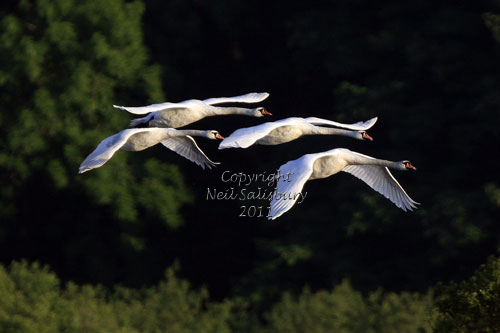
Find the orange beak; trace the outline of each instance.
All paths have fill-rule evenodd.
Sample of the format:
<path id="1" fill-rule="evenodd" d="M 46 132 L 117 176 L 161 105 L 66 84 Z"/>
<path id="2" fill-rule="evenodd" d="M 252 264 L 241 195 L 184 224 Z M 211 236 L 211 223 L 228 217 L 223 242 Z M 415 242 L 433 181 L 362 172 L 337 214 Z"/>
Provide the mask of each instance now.
<path id="1" fill-rule="evenodd" d="M 369 136 L 366 132 L 362 134 L 362 137 L 363 139 L 373 141 L 373 138 L 370 136 Z"/>
<path id="2" fill-rule="evenodd" d="M 225 138 L 223 136 L 218 133 L 217 133 L 215 137 L 218 139 L 222 140 Z"/>
<path id="3" fill-rule="evenodd" d="M 416 167 L 415 167 L 411 164 L 410 163 L 406 163 L 405 165 L 407 169 L 411 169 L 415 171 L 417 170 Z"/>
<path id="4" fill-rule="evenodd" d="M 264 108 L 261 112 L 262 115 L 272 116 L 272 113 L 269 112 L 265 109 Z"/>

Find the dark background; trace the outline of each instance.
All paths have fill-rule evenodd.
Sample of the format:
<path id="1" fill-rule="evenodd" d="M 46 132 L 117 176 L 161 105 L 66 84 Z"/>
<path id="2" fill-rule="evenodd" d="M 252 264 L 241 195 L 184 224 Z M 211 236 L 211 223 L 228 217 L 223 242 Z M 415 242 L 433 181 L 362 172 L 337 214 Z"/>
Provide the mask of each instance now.
<path id="1" fill-rule="evenodd" d="M 161 1 L 147 0 L 140 23 L 120 17 L 96 22 L 79 20 L 78 10 L 73 24 L 79 45 L 62 45 L 67 29 L 60 27 L 52 41 L 43 31 L 52 19 L 36 6 L 1 5 L 0 14 L 19 16 L 26 37 L 47 42 L 47 51 L 36 43 L 31 56 L 29 43 L 20 37 L 14 44 L 7 42 L 14 32 L 4 21 L 2 68 L 0 79 L 2 153 L 0 159 L 2 188 L 0 206 L 0 259 L 3 264 L 23 258 L 49 264 L 63 280 L 135 287 L 154 285 L 176 260 L 180 266 L 179 274 L 196 286 L 207 286 L 213 299 L 242 296 L 257 300 L 265 308 L 284 291 L 300 292 L 306 284 L 314 290 L 329 288 L 347 277 L 357 290 L 426 291 L 440 281 L 460 280 L 470 275 L 490 254 L 496 254 L 500 243 L 499 207 L 500 203 L 498 160 L 500 88 L 499 18 L 500 6 L 494 1 L 419 1 L 403 2 L 329 1 L 307 2 Z M 378 123 L 368 131 L 375 141 L 362 142 L 340 137 L 306 137 L 283 145 L 217 150 L 217 143 L 197 140 L 210 159 L 223 163 L 213 170 L 204 170 L 159 146 L 140 153 L 119 152 L 105 167 L 77 176 L 77 167 L 102 139 L 126 127 L 132 115 L 112 109 L 111 104 L 138 106 L 161 102 L 237 95 L 265 91 L 272 95 L 261 104 L 274 114 L 271 119 L 232 116 L 206 118 L 188 128 L 216 129 L 226 136 L 236 129 L 293 116 L 313 116 L 349 123 L 379 116 Z M 269 173 L 291 159 L 341 146 L 376 158 L 412 161 L 418 172 L 392 172 L 410 196 L 422 204 L 417 211 L 405 213 L 351 175 L 341 174 L 306 184 L 307 199 L 273 222 L 262 218 L 239 217 L 241 201 L 206 200 L 207 188 L 225 190 L 231 186 L 221 180 L 222 172 Z M 97 78 L 88 90 L 73 85 L 87 62 Z M 89 33 L 100 29 L 109 41 L 109 50 L 98 53 L 99 39 Z M 266 206 L 264 201 L 247 201 L 245 205 Z M 142 27 L 144 50 L 140 44 L 138 27 Z M 63 7 L 61 17 L 73 17 Z M 137 32 L 139 44 L 130 42 Z M 29 62 L 43 53 L 43 60 Z"/>

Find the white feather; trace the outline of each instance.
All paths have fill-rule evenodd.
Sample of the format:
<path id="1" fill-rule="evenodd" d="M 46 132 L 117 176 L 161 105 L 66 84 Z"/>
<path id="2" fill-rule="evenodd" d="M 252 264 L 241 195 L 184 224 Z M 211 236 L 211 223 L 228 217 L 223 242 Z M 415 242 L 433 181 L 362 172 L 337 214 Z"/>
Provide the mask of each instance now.
<path id="1" fill-rule="evenodd" d="M 92 169 L 97 168 L 101 166 L 107 162 L 115 153 L 118 150 L 123 146 L 132 135 L 142 132 L 149 132 L 153 129 L 149 128 L 139 128 L 137 129 L 127 129 L 122 131 L 103 140 L 96 148 L 81 164 L 79 168 L 79 173 L 83 173 Z"/>
<path id="2" fill-rule="evenodd" d="M 154 104 L 146 106 L 138 107 L 130 107 L 114 105 L 112 106 L 115 108 L 127 111 L 133 114 L 145 114 L 153 112 L 176 108 L 177 109 L 185 109 L 189 108 L 187 106 L 182 104 L 183 103 L 175 103 L 165 102 L 167 103 Z"/>
<path id="3" fill-rule="evenodd" d="M 360 131 L 363 130 L 367 130 L 370 128 L 377 122 L 378 118 L 376 117 L 370 119 L 366 121 L 361 121 L 356 123 L 350 124 L 346 124 L 340 123 L 333 121 L 328 120 L 314 117 L 309 117 L 304 120 L 311 124 L 316 125 L 329 125 L 351 130 L 356 130 Z"/>
<path id="4" fill-rule="evenodd" d="M 211 105 L 227 103 L 257 103 L 262 101 L 266 99 L 269 95 L 269 93 L 265 92 L 263 93 L 250 93 L 243 95 L 232 97 L 227 97 L 211 98 L 203 100 L 204 103 Z"/>
<path id="5" fill-rule="evenodd" d="M 174 137 L 161 141 L 164 146 L 198 165 L 204 170 L 207 166 L 210 170 L 212 166 L 220 165 L 220 163 L 211 161 L 206 155 L 199 147 L 191 136 L 187 135 L 182 137 Z"/>

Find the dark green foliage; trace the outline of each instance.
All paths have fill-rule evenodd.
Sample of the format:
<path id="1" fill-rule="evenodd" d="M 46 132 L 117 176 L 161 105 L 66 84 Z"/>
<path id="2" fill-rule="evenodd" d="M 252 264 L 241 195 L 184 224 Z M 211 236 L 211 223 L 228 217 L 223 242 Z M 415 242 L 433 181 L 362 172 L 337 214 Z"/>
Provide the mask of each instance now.
<path id="1" fill-rule="evenodd" d="M 238 331 L 306 332 L 429 332 L 433 321 L 431 295 L 421 296 L 405 293 L 399 295 L 394 293 L 384 294 L 378 291 L 364 297 L 353 289 L 348 282 L 343 282 L 330 292 L 324 291 L 312 293 L 306 288 L 297 301 L 287 293 L 266 317 L 269 324 L 262 326 L 257 324 L 251 313 L 243 314 L 244 302 L 238 301 L 210 302 L 206 289 L 192 290 L 187 282 L 176 277 L 174 269 L 168 269 L 164 279 L 156 286 L 140 290 L 118 287 L 112 293 L 99 286 L 80 286 L 70 282 L 63 286 L 55 274 L 37 264 L 14 263 L 7 269 L 0 265 L 0 331 L 5 332 L 54 332 L 58 331 L 85 332 L 230 332 Z"/>
<path id="2" fill-rule="evenodd" d="M 330 292 L 324 291 L 312 293 L 306 288 L 296 301 L 289 294 L 285 294 L 281 301 L 276 305 L 268 316 L 270 328 L 269 332 L 362 332 L 370 333 L 375 332 L 432 332 L 432 328 L 435 317 L 431 295 L 421 296 L 417 294 L 405 293 L 399 294 L 391 293 L 385 294 L 379 290 L 364 297 L 359 292 L 355 291 L 347 281 L 344 281 Z"/>
<path id="3" fill-rule="evenodd" d="M 93 258 L 79 267 L 106 283 L 122 279 L 115 265 L 120 260 L 144 261 L 140 254 L 151 250 L 144 236 L 148 231 L 148 224 L 163 224 L 163 230 L 178 228 L 183 223 L 180 208 L 193 200 L 178 169 L 159 159 L 172 153 L 164 150 L 155 151 L 156 157 L 147 152 L 134 154 L 119 151 L 104 167 L 82 175 L 77 174 L 78 166 L 101 140 L 127 127 L 130 115 L 112 108 L 112 104 L 145 102 L 163 99 L 158 67 L 149 65 L 140 27 L 144 6 L 141 2 L 107 1 L 20 1 L 14 12 L 1 17 L 0 56 L 0 101 L 3 110 L 0 119 L 0 133 L 2 144 L 0 155 L 0 220 L 1 259 L 25 257 L 34 258 L 41 254 L 56 267 L 67 274 L 73 275 L 72 263 L 94 252 Z M 129 282 L 143 280 L 130 274 Z M 55 259 L 61 252 L 65 258 Z M 115 262 L 104 264 L 102 260 Z"/>
<path id="4" fill-rule="evenodd" d="M 479 268 L 472 277 L 459 283 L 453 282 L 445 285 L 441 284 L 437 289 L 436 307 L 439 312 L 436 324 L 436 332 L 498 332 L 500 329 L 500 258 L 494 257 L 490 257 L 487 263 Z"/>
<path id="5" fill-rule="evenodd" d="M 176 278 L 172 269 L 167 270 L 164 280 L 154 287 L 140 291 L 119 287 L 112 294 L 103 288 L 87 285 L 79 286 L 69 281 L 64 288 L 56 275 L 40 265 L 13 262 L 8 270 L 0 265 L 0 331 L 5 332 L 180 332 L 230 332 L 228 323 L 230 312 L 232 306 L 230 302 L 218 303 L 208 302 L 208 294 L 204 288 L 198 291 L 191 290 L 187 282 Z"/>

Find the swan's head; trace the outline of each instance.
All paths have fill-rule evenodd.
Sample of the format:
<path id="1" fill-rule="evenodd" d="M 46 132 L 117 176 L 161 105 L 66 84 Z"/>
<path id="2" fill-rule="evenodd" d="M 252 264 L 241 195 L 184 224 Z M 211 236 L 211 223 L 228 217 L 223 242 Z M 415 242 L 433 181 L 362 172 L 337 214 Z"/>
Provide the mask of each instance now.
<path id="1" fill-rule="evenodd" d="M 360 136 L 360 140 L 366 140 L 373 141 L 373 138 L 369 135 L 368 135 L 366 131 L 358 131 L 358 135 Z"/>
<path id="2" fill-rule="evenodd" d="M 402 160 L 404 161 L 395 162 L 393 163 L 393 167 L 394 169 L 405 170 L 412 170 L 416 171 L 416 167 L 412 165 L 410 161 L 406 160 Z"/>
<path id="3" fill-rule="evenodd" d="M 255 109 L 255 113 L 256 117 L 271 116 L 272 116 L 272 113 L 268 112 L 264 107 L 259 107 Z"/>
<path id="4" fill-rule="evenodd" d="M 217 140 L 223 140 L 224 138 L 218 131 L 214 130 L 209 130 L 211 131 L 207 131 L 206 136 L 208 139 Z"/>
<path id="5" fill-rule="evenodd" d="M 356 131 L 340 130 L 342 135 L 343 134 L 349 136 L 355 139 L 362 140 L 366 140 L 373 141 L 373 138 L 364 131 Z"/>

